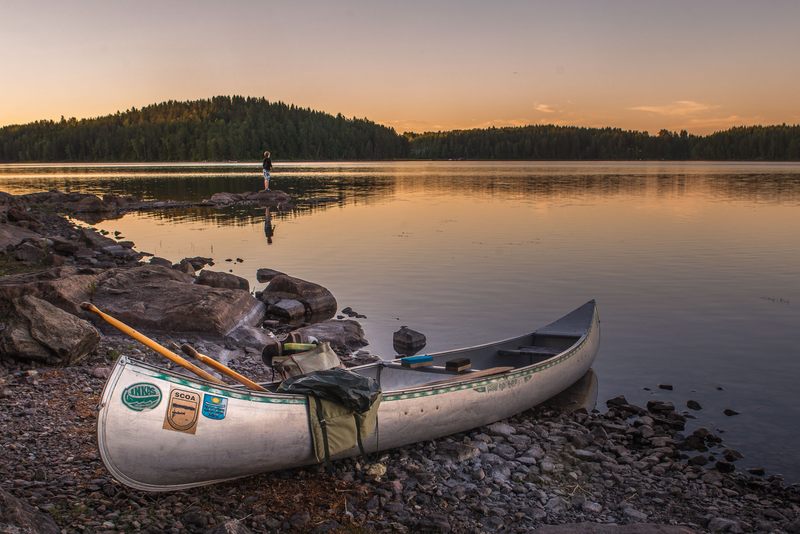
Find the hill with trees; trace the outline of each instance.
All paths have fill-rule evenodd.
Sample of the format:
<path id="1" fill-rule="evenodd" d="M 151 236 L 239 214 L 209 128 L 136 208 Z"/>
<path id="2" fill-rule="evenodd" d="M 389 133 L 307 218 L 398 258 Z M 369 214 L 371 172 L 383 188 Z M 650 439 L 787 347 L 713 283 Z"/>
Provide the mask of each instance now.
<path id="1" fill-rule="evenodd" d="M 210 99 L 184 102 L 170 101 L 101 117 L 81 120 L 39 121 L 30 124 L 9 126 L 0 129 L 0 161 L 63 161 L 74 162 L 111 161 L 214 161 L 259 159 L 265 149 L 269 149 L 281 159 L 309 160 L 348 159 L 386 159 L 407 157 L 407 141 L 392 129 L 364 119 L 347 118 L 260 98 L 218 96 Z"/>
<path id="2" fill-rule="evenodd" d="M 391 128 L 363 119 L 345 117 L 258 98 L 235 96 L 218 96 L 210 99 L 184 102 L 170 101 L 96 118 L 37 122 L 0 128 L 0 162 L 202 161 L 257 160 L 264 149 L 270 149 L 278 160 L 480 159 L 491 160 L 735 160 L 800 161 L 800 125 L 738 127 L 704 136 L 662 130 L 657 134 L 613 128 L 592 128 L 546 125 L 398 134 Z"/>

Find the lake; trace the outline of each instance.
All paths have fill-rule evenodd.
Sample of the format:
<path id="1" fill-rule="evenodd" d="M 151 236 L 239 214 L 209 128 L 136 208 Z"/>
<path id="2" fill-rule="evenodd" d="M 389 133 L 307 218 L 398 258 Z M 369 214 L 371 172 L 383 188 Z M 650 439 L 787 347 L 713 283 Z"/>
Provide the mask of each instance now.
<path id="1" fill-rule="evenodd" d="M 335 294 L 341 308 L 348 306 L 368 317 L 361 320 L 373 353 L 392 357 L 392 333 L 403 324 L 425 333 L 430 352 L 519 335 L 553 320 L 590 299 L 597 299 L 602 321 L 602 342 L 596 365 L 601 401 L 623 393 L 631 402 L 643 404 L 650 399 L 670 400 L 682 411 L 691 398 L 702 405 L 691 424 L 724 433 L 725 443 L 746 455 L 739 467 L 763 466 L 794 481 L 800 480 L 800 406 L 795 398 L 800 365 L 800 164 L 760 163 L 602 162 L 472 162 L 276 163 L 271 186 L 301 198 L 297 210 L 270 213 L 271 223 L 265 226 L 265 209 L 218 210 L 195 208 L 156 213 L 135 213 L 97 224 L 98 228 L 120 232 L 141 250 L 176 261 L 187 256 L 211 256 L 218 262 L 213 268 L 246 277 L 256 289 L 255 270 L 265 266 L 324 285 Z M 0 189 L 14 194 L 56 188 L 69 191 L 130 194 L 147 199 L 199 200 L 219 191 L 239 192 L 261 188 L 260 164 L 0 165 Z M 730 418 L 722 414 L 726 407 L 741 413 Z M 673 390 L 659 389 L 658 384 L 672 384 Z"/>

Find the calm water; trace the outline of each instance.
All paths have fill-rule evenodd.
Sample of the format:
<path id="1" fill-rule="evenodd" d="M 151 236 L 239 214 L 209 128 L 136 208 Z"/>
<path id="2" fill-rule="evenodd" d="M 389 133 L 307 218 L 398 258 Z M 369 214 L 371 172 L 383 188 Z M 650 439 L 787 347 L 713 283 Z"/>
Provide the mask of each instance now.
<path id="1" fill-rule="evenodd" d="M 98 224 L 99 229 L 119 230 L 140 249 L 174 260 L 196 255 L 213 256 L 220 268 L 254 280 L 257 267 L 269 267 L 322 284 L 335 293 L 341 307 L 350 306 L 369 317 L 362 321 L 373 352 L 390 358 L 392 333 L 403 324 L 426 333 L 431 351 L 486 342 L 532 330 L 594 297 L 600 306 L 603 337 L 596 365 L 602 401 L 619 393 L 640 404 L 654 397 L 673 401 L 681 409 L 690 398 L 702 403 L 694 423 L 725 432 L 726 443 L 746 454 L 741 466 L 762 465 L 795 481 L 800 480 L 800 409 L 796 400 L 800 369 L 800 165 L 787 164 L 626 163 L 536 163 L 407 162 L 395 163 L 277 164 L 272 185 L 304 200 L 294 212 L 272 213 L 273 242 L 267 243 L 264 209 L 212 210 L 197 208 L 165 213 L 133 214 Z M 15 193 L 55 188 L 96 193 L 117 192 L 153 199 L 201 199 L 219 191 L 257 190 L 261 182 L 258 165 L 0 166 L 0 189 Z M 740 416 L 724 417 L 724 408 L 739 410 Z M 674 391 L 658 390 L 657 384 L 673 384 Z M 243 264 L 225 263 L 226 258 L 244 258 Z"/>

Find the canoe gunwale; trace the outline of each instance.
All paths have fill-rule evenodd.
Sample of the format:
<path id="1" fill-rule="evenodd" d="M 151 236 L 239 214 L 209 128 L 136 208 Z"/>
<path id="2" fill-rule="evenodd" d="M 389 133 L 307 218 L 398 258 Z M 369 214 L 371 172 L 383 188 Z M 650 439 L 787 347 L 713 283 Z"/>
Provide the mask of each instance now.
<path id="1" fill-rule="evenodd" d="M 209 393 L 243 399 L 264 402 L 307 404 L 305 395 L 280 393 L 271 391 L 263 392 L 249 390 L 240 385 L 218 384 L 195 377 L 184 375 L 146 362 L 134 360 L 126 356 L 120 356 L 103 390 L 101 405 L 105 402 L 105 394 L 111 384 L 115 385 L 122 367 L 130 366 L 158 378 L 189 387 L 193 387 Z M 571 356 L 581 348 L 589 338 L 595 325 L 598 321 L 595 307 L 591 318 L 583 332 L 573 344 L 549 358 L 535 363 L 492 375 L 469 379 L 467 375 L 452 375 L 464 377 L 458 383 L 449 386 L 445 383 L 433 384 L 424 384 L 384 391 L 384 401 L 391 400 L 395 397 L 418 393 L 425 390 L 453 387 L 463 388 L 472 387 L 483 382 L 489 382 L 500 378 L 537 372 L 557 365 Z M 474 346 L 448 350 L 429 354 L 435 357 L 489 348 L 523 339 L 536 333 L 532 333 Z M 399 359 L 389 361 L 372 363 L 350 368 L 355 370 L 384 365 L 390 362 L 399 362 Z"/>

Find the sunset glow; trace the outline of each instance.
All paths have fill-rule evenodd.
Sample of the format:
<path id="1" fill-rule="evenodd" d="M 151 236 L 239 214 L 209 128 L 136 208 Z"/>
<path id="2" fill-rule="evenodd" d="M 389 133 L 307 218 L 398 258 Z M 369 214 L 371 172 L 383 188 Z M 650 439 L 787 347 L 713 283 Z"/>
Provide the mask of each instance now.
<path id="1" fill-rule="evenodd" d="M 221 94 L 261 96 L 323 111 L 367 118 L 405 132 L 532 124 L 607 126 L 656 132 L 662 128 L 707 133 L 737 125 L 800 123 L 800 75 L 795 54 L 800 48 L 800 3 L 792 1 L 750 2 L 729 1 L 675 2 L 628 1 L 502 2 L 260 2 L 60 2 L 11 0 L 0 4 L 0 103 L 0 125 L 75 116 L 82 119 L 167 100 L 199 99 Z"/>

